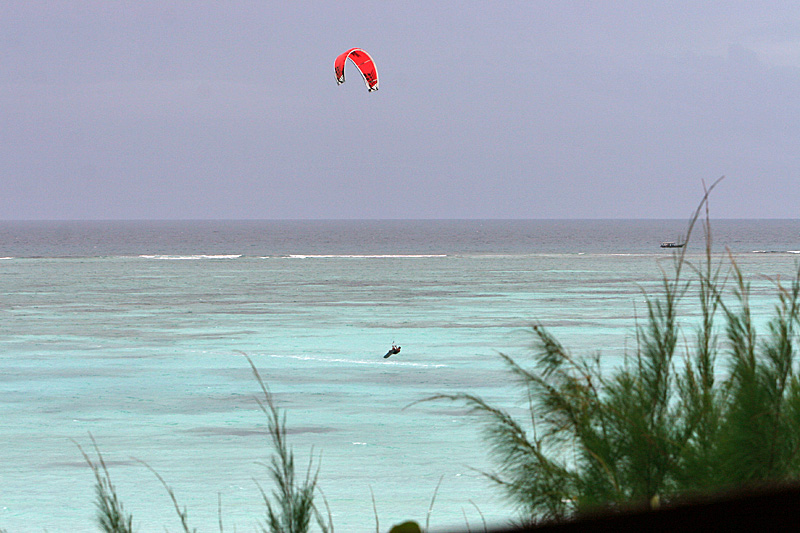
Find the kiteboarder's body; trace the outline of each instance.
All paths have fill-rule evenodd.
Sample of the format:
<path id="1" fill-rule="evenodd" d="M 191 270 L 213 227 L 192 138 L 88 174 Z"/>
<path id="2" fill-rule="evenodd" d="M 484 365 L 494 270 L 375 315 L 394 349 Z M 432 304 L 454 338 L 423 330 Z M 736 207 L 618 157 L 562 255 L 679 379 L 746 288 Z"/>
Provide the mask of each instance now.
<path id="1" fill-rule="evenodd" d="M 401 348 L 401 347 L 394 344 L 392 344 L 392 348 L 388 351 L 386 355 L 384 355 L 384 358 L 388 358 L 392 355 L 394 355 L 400 352 Z"/>

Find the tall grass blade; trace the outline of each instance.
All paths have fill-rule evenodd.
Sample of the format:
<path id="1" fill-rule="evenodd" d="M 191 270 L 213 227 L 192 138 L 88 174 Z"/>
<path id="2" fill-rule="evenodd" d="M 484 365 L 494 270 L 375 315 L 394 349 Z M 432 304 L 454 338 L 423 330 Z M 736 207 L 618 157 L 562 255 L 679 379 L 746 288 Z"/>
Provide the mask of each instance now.
<path id="1" fill-rule="evenodd" d="M 111 479 L 104 459 L 93 436 L 89 434 L 97 458 L 96 462 L 84 451 L 80 444 L 76 443 L 86 462 L 92 470 L 95 477 L 95 485 L 97 514 L 96 516 L 98 524 L 104 533 L 132 533 L 132 515 L 125 512 Z"/>

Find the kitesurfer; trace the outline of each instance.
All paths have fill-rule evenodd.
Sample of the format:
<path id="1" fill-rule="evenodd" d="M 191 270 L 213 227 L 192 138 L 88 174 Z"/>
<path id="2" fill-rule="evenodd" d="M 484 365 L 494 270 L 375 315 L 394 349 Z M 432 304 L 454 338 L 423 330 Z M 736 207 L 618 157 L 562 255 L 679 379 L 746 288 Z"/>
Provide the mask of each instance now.
<path id="1" fill-rule="evenodd" d="M 401 348 L 401 347 L 394 344 L 392 344 L 392 347 L 383 358 L 388 358 L 392 355 L 394 355 L 400 352 Z"/>

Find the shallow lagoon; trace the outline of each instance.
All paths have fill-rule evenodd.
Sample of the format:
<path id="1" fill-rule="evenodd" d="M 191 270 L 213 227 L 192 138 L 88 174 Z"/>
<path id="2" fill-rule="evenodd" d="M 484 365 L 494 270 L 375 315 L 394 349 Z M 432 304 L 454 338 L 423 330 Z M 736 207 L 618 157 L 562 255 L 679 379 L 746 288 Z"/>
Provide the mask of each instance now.
<path id="1" fill-rule="evenodd" d="M 436 485 L 442 480 L 430 518 L 431 528 L 482 524 L 478 508 L 489 524 L 502 524 L 512 513 L 478 471 L 491 468 L 476 422 L 458 406 L 438 403 L 408 405 L 437 392 L 473 391 L 523 417 L 525 402 L 512 387 L 496 353 L 501 351 L 524 360 L 531 339 L 526 327 L 539 319 L 575 354 L 600 352 L 603 364 L 613 367 L 634 344 L 635 317 L 645 315 L 643 290 L 658 291 L 662 270 L 671 271 L 671 253 L 657 249 L 650 224 L 641 229 L 612 220 L 601 232 L 586 221 L 586 233 L 596 232 L 597 239 L 558 240 L 581 224 L 551 222 L 548 239 L 535 241 L 542 224 L 464 223 L 460 234 L 454 225 L 338 223 L 312 225 L 221 223 L 215 234 L 203 222 L 194 232 L 179 223 L 164 226 L 88 224 L 58 230 L 59 224 L 3 225 L 0 268 L 3 300 L 0 306 L 0 392 L 3 494 L 0 503 L 0 526 L 11 531 L 94 530 L 93 479 L 74 441 L 88 448 L 90 432 L 97 439 L 124 503 L 140 531 L 179 527 L 170 499 L 153 474 L 136 460 L 146 461 L 165 478 L 189 513 L 190 524 L 203 530 L 217 530 L 219 497 L 225 530 L 250 530 L 264 514 L 256 479 L 271 489 L 262 463 L 271 453 L 263 419 L 254 399 L 260 390 L 242 354 L 250 355 L 286 413 L 297 460 L 304 466 L 311 451 L 321 464 L 320 481 L 339 531 L 374 531 L 373 491 L 382 529 L 407 518 L 424 522 Z M 788 221 L 756 227 L 730 225 L 715 242 L 730 247 L 753 285 L 755 310 L 761 318 L 772 310 L 774 290 L 760 274 L 792 276 L 796 263 L 790 236 L 799 223 Z M 666 221 L 661 240 L 673 240 L 683 223 Z M 393 341 L 403 346 L 402 353 L 387 360 L 382 357 Z M 685 306 L 687 321 L 695 311 L 689 295 Z M 771 236 L 755 243 L 758 230 Z M 687 250 L 695 261 L 699 250 Z"/>

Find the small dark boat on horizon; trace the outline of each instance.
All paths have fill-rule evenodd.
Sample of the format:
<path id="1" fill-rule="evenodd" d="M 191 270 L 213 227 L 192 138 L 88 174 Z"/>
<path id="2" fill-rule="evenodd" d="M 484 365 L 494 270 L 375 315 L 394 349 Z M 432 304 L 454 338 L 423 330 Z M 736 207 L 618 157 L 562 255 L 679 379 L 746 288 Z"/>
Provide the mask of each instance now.
<path id="1" fill-rule="evenodd" d="M 681 248 L 686 244 L 684 243 L 680 243 L 669 241 L 665 241 L 667 242 L 662 242 L 660 246 L 662 248 Z"/>

